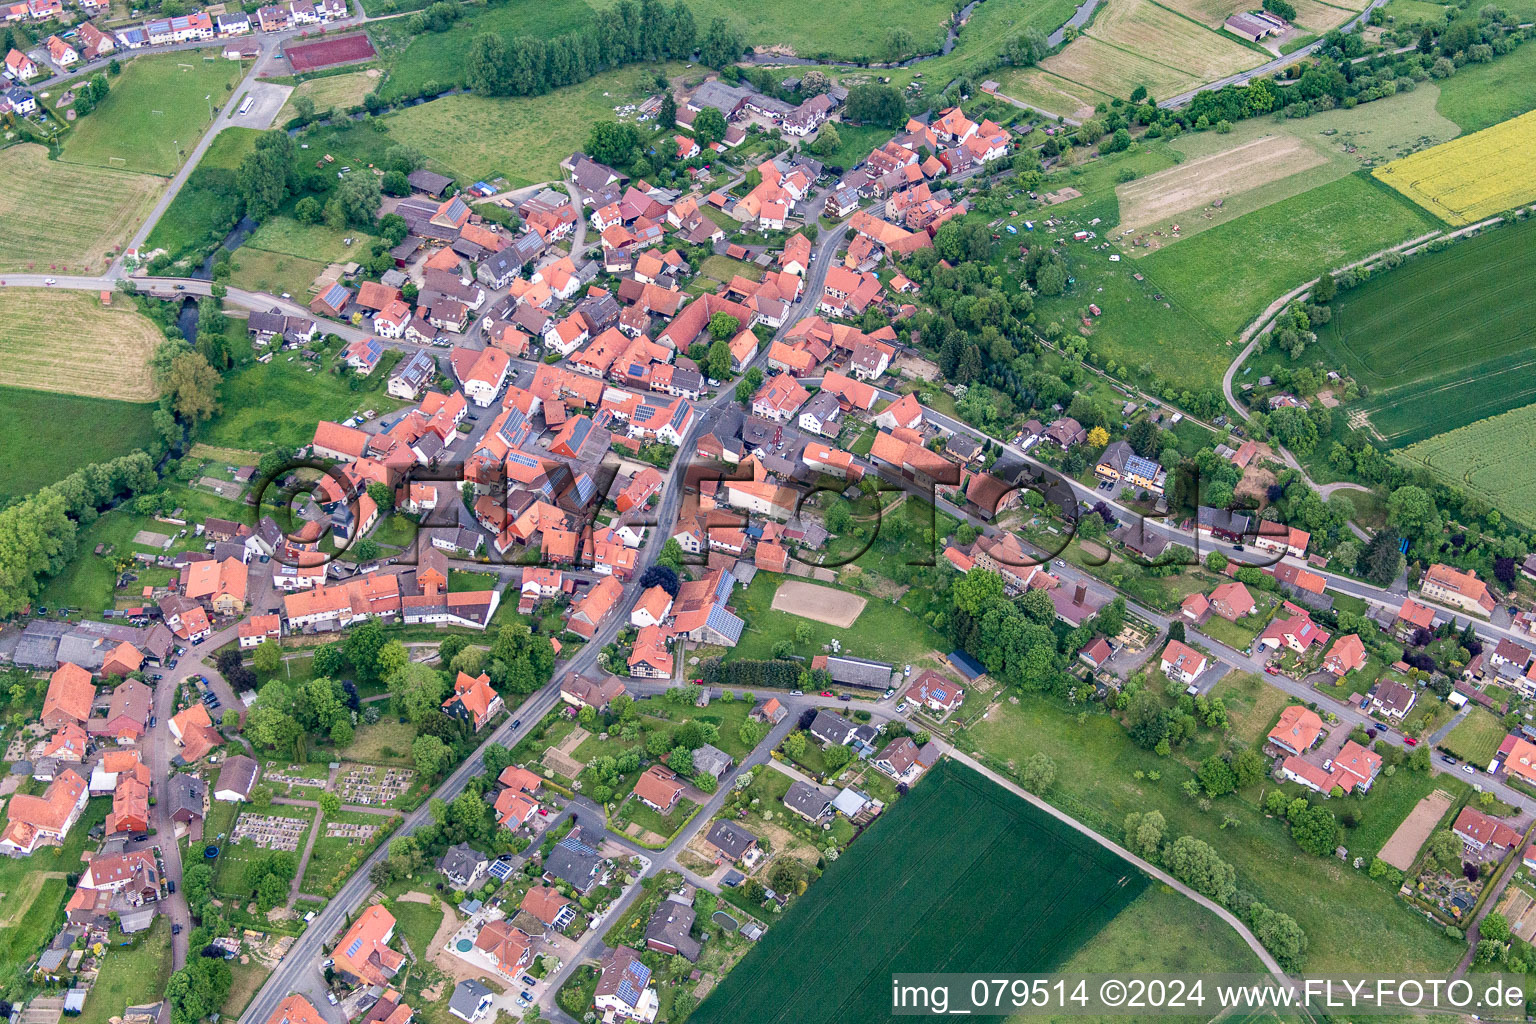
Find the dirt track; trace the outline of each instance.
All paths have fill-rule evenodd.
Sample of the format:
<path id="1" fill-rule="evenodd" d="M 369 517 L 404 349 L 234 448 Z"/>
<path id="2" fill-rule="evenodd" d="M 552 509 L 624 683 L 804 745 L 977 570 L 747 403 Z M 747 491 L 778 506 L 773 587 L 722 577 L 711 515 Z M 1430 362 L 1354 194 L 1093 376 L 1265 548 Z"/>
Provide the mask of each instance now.
<path id="1" fill-rule="evenodd" d="M 779 585 L 771 605 L 773 609 L 845 629 L 852 625 L 866 605 L 866 599 L 830 588 L 793 580 L 786 580 Z"/>

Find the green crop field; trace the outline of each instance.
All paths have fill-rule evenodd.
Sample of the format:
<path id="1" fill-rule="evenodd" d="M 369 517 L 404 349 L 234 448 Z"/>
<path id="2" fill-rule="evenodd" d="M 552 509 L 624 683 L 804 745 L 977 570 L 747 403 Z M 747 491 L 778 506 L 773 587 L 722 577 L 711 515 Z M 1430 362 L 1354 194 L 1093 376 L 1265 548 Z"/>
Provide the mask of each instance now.
<path id="1" fill-rule="evenodd" d="M 1357 175 L 1350 175 L 1238 218 L 1137 261 L 1138 268 L 1222 334 L 1236 334 L 1274 299 L 1317 274 L 1434 230 L 1438 224 L 1411 203 Z"/>
<path id="2" fill-rule="evenodd" d="M 0 387 L 0 405 L 7 413 L 0 421 L 0 498 L 22 495 L 62 478 L 83 465 L 106 461 L 154 442 L 155 433 L 150 419 L 157 406 L 76 396 L 20 388 Z"/>
<path id="3" fill-rule="evenodd" d="M 890 975 L 896 971 L 1051 971 L 1067 960 L 1147 887 L 1147 879 L 1135 868 L 1078 833 L 964 767 L 942 760 L 913 790 L 890 809 L 790 909 L 693 1014 L 696 1024 L 750 1019 L 758 1023 L 884 1020 L 890 1012 Z"/>
<path id="4" fill-rule="evenodd" d="M 195 50 L 134 58 L 112 82 L 110 95 L 88 116 L 78 121 L 65 141 L 61 158 L 70 162 L 146 172 L 169 176 L 179 169 L 185 156 L 210 125 L 209 104 L 216 115 L 243 72 L 237 63 L 221 59 L 205 60 Z"/>
<path id="5" fill-rule="evenodd" d="M 1466 132 L 1474 132 L 1536 108 L 1536 47 L 1523 45 L 1511 53 L 1485 64 L 1469 64 L 1441 83 L 1441 91 L 1437 109 L 1444 116 L 1455 122 Z"/>
<path id="6" fill-rule="evenodd" d="M 151 232 L 146 243 L 148 248 L 163 248 L 174 254 L 192 246 L 213 242 L 224 233 L 223 226 L 233 222 L 239 203 L 235 174 L 240 162 L 251 152 L 260 133 L 255 129 L 227 128 L 217 135 Z"/>
<path id="7" fill-rule="evenodd" d="M 1331 321 L 1319 333 L 1320 344 L 1371 392 L 1365 406 L 1374 429 L 1388 446 L 1406 446 L 1536 400 L 1536 356 L 1529 351 L 1536 332 L 1536 294 L 1529 271 L 1529 252 L 1536 239 L 1536 224 L 1524 222 L 1459 241 L 1439 252 L 1420 256 L 1337 297 Z"/>
<path id="8" fill-rule="evenodd" d="M 1522 523 L 1536 525 L 1536 468 L 1530 460 L 1530 440 L 1536 430 L 1536 404 L 1527 406 L 1458 428 L 1412 445 L 1398 453 L 1404 459 L 1429 470 L 1442 479 L 1480 497 Z"/>

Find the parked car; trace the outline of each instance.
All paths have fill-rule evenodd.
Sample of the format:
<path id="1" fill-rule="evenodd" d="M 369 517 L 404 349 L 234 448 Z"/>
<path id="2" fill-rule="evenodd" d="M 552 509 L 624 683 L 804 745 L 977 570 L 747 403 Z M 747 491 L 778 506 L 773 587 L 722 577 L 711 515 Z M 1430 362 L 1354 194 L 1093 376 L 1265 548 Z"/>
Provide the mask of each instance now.
<path id="1" fill-rule="evenodd" d="M 1404 741 L 1406 745 L 1411 747 L 1417 745 L 1417 739 L 1410 737 L 1405 737 Z"/>
<path id="2" fill-rule="evenodd" d="M 182 929 L 181 925 L 177 923 L 173 923 L 171 931 L 173 935 L 177 935 L 181 933 Z"/>
<path id="3" fill-rule="evenodd" d="M 176 883 L 174 879 L 167 879 L 167 892 L 173 895 L 176 891 Z"/>
<path id="4" fill-rule="evenodd" d="M 1470 765 L 1463 765 L 1462 768 L 1463 773 L 1470 775 L 1475 775 L 1475 769 Z"/>

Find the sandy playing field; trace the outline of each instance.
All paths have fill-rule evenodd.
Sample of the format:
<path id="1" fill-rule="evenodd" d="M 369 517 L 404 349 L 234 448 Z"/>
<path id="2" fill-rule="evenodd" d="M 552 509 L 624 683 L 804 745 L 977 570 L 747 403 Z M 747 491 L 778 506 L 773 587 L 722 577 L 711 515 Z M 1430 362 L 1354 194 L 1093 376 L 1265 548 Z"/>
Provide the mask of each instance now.
<path id="1" fill-rule="evenodd" d="M 1197 210 L 1217 199 L 1226 199 L 1326 162 L 1328 155 L 1294 136 L 1282 134 L 1262 137 L 1225 151 L 1189 161 L 1117 187 L 1122 217 L 1120 228 L 1134 233 L 1180 213 Z"/>
<path id="2" fill-rule="evenodd" d="M 781 583 L 772 600 L 771 609 L 789 613 L 841 628 L 849 628 L 866 606 L 865 598 L 830 588 L 792 580 Z"/>
<path id="3" fill-rule="evenodd" d="M 1453 798 L 1443 790 L 1437 790 L 1421 800 L 1415 808 L 1393 833 L 1378 855 L 1381 860 L 1398 869 L 1406 871 L 1410 868 L 1420 848 L 1432 833 L 1436 825 L 1453 802 Z"/>

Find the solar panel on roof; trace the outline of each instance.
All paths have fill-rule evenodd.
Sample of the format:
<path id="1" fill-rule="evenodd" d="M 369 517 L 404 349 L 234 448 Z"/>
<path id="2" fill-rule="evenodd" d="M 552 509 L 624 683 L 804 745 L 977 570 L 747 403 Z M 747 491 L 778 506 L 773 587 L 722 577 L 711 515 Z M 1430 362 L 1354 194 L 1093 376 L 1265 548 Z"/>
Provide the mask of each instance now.
<path id="1" fill-rule="evenodd" d="M 353 940 L 347 949 L 346 955 L 349 957 L 355 957 L 362 947 L 363 941 L 361 937 Z"/>

